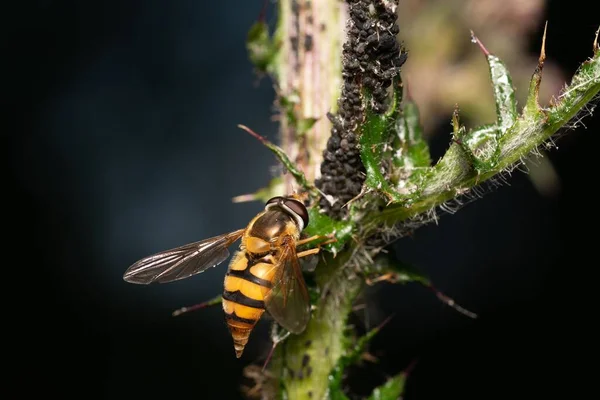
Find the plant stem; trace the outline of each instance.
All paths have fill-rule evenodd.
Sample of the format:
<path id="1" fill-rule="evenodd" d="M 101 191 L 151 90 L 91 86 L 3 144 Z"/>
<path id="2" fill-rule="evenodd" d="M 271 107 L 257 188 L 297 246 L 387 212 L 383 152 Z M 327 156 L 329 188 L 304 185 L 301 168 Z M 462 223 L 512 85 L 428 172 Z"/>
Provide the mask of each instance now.
<path id="1" fill-rule="evenodd" d="M 347 3 L 340 1 L 279 0 L 279 23 L 273 39 L 278 46 L 275 62 L 275 74 L 280 115 L 280 145 L 289 158 L 304 175 L 307 181 L 312 182 L 319 178 L 324 149 L 331 134 L 332 125 L 326 114 L 336 112 L 342 83 L 342 53 L 347 15 Z M 315 273 L 317 300 L 313 302 L 315 308 L 308 326 L 302 334 L 289 336 L 276 350 L 270 370 L 288 399 L 325 399 L 329 383 L 329 376 L 344 350 L 346 321 L 351 309 L 353 301 L 363 284 L 360 279 L 346 279 L 342 267 L 350 257 L 350 251 L 335 257 L 325 251 Z M 286 174 L 284 186 L 287 191 L 296 186 L 292 174 Z"/>
<path id="2" fill-rule="evenodd" d="M 275 38 L 280 44 L 277 61 L 278 95 L 282 115 L 280 120 L 281 146 L 291 159 L 304 173 L 307 179 L 312 182 L 320 176 L 320 165 L 322 161 L 322 152 L 330 135 L 331 123 L 326 117 L 327 112 L 335 112 L 341 84 L 341 58 L 344 35 L 344 26 L 347 14 L 345 2 L 339 1 L 279 0 L 279 23 Z M 285 189 L 293 187 L 293 177 L 286 176 Z M 311 129 L 304 129 L 309 124 Z"/>
<path id="3" fill-rule="evenodd" d="M 350 279 L 343 275 L 343 266 L 349 258 L 349 252 L 345 252 L 343 256 L 335 258 L 328 255 L 325 262 L 321 262 L 317 269 L 317 279 L 319 298 L 316 309 L 306 330 L 303 334 L 290 336 L 283 345 L 280 353 L 283 358 L 280 365 L 281 379 L 288 399 L 304 399 L 308 400 L 328 398 L 329 377 L 339 359 L 344 353 L 346 347 L 345 338 L 347 318 L 351 311 L 353 301 L 362 287 L 363 281 L 357 277 Z"/>
<path id="4" fill-rule="evenodd" d="M 278 28 L 273 41 L 277 50 L 271 70 L 277 84 L 281 131 L 281 149 L 261 139 L 274 152 L 290 172 L 284 179 L 286 192 L 295 189 L 295 181 L 307 191 L 319 176 L 324 149 L 329 156 L 348 153 L 350 135 L 339 138 L 338 148 L 325 150 L 333 128 L 326 114 L 339 108 L 360 111 L 352 123 L 341 124 L 343 129 L 351 129 L 352 136 L 365 135 L 360 143 L 366 151 L 380 152 L 366 171 L 374 179 L 366 179 L 356 203 L 350 204 L 350 217 L 342 220 L 330 214 L 324 215 L 315 203 L 311 204 L 311 222 L 306 230 L 321 236 L 333 234 L 338 241 L 337 255 L 322 250 L 310 288 L 313 292 L 311 319 L 304 333 L 289 336 L 276 349 L 268 374 L 276 384 L 275 391 L 287 399 L 346 399 L 341 386 L 343 373 L 340 364 L 351 348 L 347 334 L 347 322 L 354 300 L 365 283 L 356 273 L 364 273 L 382 246 L 367 241 L 386 231 L 385 227 L 402 223 L 462 195 L 472 188 L 511 168 L 546 142 L 600 92 L 600 52 L 595 44 L 595 56 L 583 65 L 555 104 L 547 109 L 540 109 L 537 100 L 543 62 L 543 56 L 532 79 L 527 103 L 521 116 L 514 122 L 515 112 L 501 113 L 500 132 L 492 159 L 477 163 L 476 154 L 460 140 L 464 132 L 456 116 L 454 141 L 438 163 L 430 168 L 427 147 L 414 136 L 402 136 L 400 145 L 415 146 L 412 153 L 407 150 L 396 166 L 412 173 L 418 166 L 420 173 L 402 179 L 418 178 L 415 190 L 407 186 L 406 192 L 391 192 L 395 188 L 384 186 L 389 165 L 383 168 L 385 152 L 402 117 L 410 123 L 410 112 L 395 112 L 401 88 L 397 83 L 390 113 L 385 113 L 383 97 L 391 81 L 399 83 L 399 68 L 405 60 L 394 38 L 399 29 L 395 24 L 396 1 L 371 2 L 364 0 L 349 0 L 354 38 L 347 41 L 344 65 L 351 64 L 343 76 L 352 76 L 350 71 L 370 71 L 361 82 L 350 82 L 357 96 L 340 96 L 342 81 L 342 47 L 346 41 L 345 22 L 348 14 L 346 1 L 280 0 Z M 374 392 L 374 397 L 402 391 L 403 381 L 399 378 Z M 511 101 L 510 90 L 501 87 L 496 97 Z M 335 171 L 342 179 L 352 164 L 347 162 Z M 359 64 L 366 52 L 370 55 L 372 64 Z M 373 90 L 361 91 L 363 81 L 370 83 Z M 389 204 L 381 204 L 382 194 L 387 194 Z M 496 136 L 489 143 L 496 145 Z M 382 61 L 389 61 L 388 69 Z M 364 35 L 362 30 L 372 30 Z"/>

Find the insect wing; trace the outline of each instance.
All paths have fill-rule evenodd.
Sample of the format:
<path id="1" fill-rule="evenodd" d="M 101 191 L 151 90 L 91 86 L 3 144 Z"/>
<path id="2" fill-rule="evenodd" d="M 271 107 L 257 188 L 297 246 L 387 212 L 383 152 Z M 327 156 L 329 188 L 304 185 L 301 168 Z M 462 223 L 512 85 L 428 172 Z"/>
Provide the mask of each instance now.
<path id="1" fill-rule="evenodd" d="M 281 265 L 276 273 L 273 288 L 266 293 L 264 300 L 266 309 L 269 313 L 282 327 L 291 332 L 297 334 L 301 333 L 305 328 L 310 318 L 310 301 L 309 296 L 296 253 L 295 244 L 291 244 L 284 247 L 280 259 Z"/>
<path id="2" fill-rule="evenodd" d="M 229 257 L 228 247 L 242 236 L 246 229 L 243 229 L 217 236 L 151 255 L 138 261 L 129 267 L 122 278 L 127 282 L 139 284 L 149 284 L 155 282 L 165 283 L 186 278 L 204 271 L 209 268 L 219 264 Z"/>

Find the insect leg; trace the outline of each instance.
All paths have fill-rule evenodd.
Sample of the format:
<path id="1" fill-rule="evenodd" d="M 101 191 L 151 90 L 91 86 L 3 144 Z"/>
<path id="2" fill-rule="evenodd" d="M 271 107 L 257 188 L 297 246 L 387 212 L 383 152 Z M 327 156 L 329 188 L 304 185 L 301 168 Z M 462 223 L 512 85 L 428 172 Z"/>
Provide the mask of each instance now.
<path id="1" fill-rule="evenodd" d="M 396 283 L 397 282 L 397 278 L 396 278 L 394 273 L 386 273 L 388 274 L 381 275 L 376 278 L 372 279 L 366 279 L 366 281 L 367 285 L 371 286 L 378 282 L 385 281 L 392 283 Z"/>
<path id="2" fill-rule="evenodd" d="M 320 243 L 320 245 L 328 244 L 336 241 L 335 237 L 332 233 L 332 235 L 314 235 L 310 237 L 299 240 L 296 242 L 296 246 L 298 246 L 311 242 L 322 239 L 330 239 L 324 243 Z"/>
<path id="3" fill-rule="evenodd" d="M 307 250 L 300 252 L 299 252 L 295 255 L 299 258 L 304 257 L 310 255 L 319 253 L 320 249 L 319 247 Z"/>

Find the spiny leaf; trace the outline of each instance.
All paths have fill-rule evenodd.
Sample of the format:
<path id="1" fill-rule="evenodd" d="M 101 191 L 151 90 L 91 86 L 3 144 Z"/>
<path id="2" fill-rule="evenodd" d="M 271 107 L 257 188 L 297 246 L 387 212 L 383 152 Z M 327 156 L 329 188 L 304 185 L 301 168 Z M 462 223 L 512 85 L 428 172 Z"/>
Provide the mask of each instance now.
<path id="1" fill-rule="evenodd" d="M 506 66 L 498 57 L 490 53 L 471 30 L 472 41 L 479 45 L 487 60 L 496 108 L 497 119 L 496 124 L 489 124 L 471 130 L 464 135 L 460 143 L 468 154 L 474 167 L 478 174 L 484 174 L 493 169 L 496 165 L 500 156 L 500 147 L 498 141 L 515 123 L 517 119 L 517 106 L 512 79 Z"/>
<path id="2" fill-rule="evenodd" d="M 492 84 L 497 116 L 497 123 L 500 136 L 510 128 L 516 120 L 517 116 L 517 105 L 511 76 L 505 64 L 496 56 L 490 53 L 476 36 L 472 30 L 471 32 L 472 41 L 477 43 L 486 57 L 489 67 L 490 76 Z"/>

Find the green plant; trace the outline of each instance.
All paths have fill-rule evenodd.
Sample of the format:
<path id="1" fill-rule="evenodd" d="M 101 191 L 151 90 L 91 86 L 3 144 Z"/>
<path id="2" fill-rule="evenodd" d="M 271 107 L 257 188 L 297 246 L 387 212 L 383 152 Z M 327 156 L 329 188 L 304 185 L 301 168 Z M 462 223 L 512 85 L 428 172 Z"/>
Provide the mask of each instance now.
<path id="1" fill-rule="evenodd" d="M 307 234 L 335 235 L 337 242 L 324 246 L 319 263 L 311 277 L 314 309 L 309 325 L 302 335 L 291 335 L 279 343 L 264 379 L 264 396 L 292 399 L 347 399 L 340 384 L 346 368 L 357 361 L 369 341 L 377 332 L 378 328 L 355 340 L 347 323 L 354 301 L 367 282 L 385 278 L 398 282 L 416 281 L 431 286 L 427 278 L 381 251 L 388 244 L 432 220 L 436 209 L 448 207 L 500 174 L 509 172 L 541 148 L 553 146 L 552 137 L 573 118 L 581 117 L 585 106 L 595 99 L 600 88 L 600 52 L 596 36 L 593 47 L 593 57 L 583 63 L 570 82 L 546 109 L 539 106 L 538 97 L 545 57 L 544 42 L 537 67 L 532 76 L 525 105 L 519 113 L 510 75 L 504 63 L 482 45 L 473 34 L 472 40 L 480 46 L 489 66 L 491 86 L 496 106 L 496 121 L 470 130 L 460 123 L 458 108 L 453 114 L 451 144 L 442 158 L 433 164 L 420 126 L 417 105 L 406 95 L 399 71 L 407 55 L 397 40 L 396 1 L 349 0 L 344 2 L 279 0 L 277 30 L 271 35 L 265 22 L 261 19 L 252 28 L 247 40 L 250 57 L 259 72 L 269 74 L 276 83 L 281 125 L 280 147 L 257 135 L 290 172 L 256 193 L 239 198 L 261 200 L 284 193 L 292 182 L 309 195 L 311 222 Z M 373 391 L 370 399 L 396 399 L 402 392 L 406 376 L 404 371 Z M 346 20 L 350 21 L 345 38 L 343 27 Z M 275 328 L 274 339 L 282 334 Z"/>

